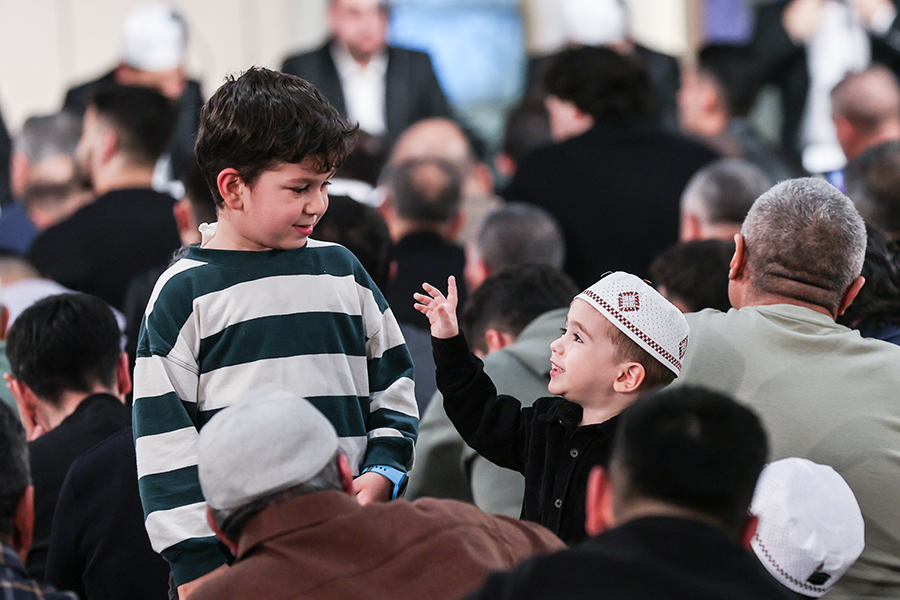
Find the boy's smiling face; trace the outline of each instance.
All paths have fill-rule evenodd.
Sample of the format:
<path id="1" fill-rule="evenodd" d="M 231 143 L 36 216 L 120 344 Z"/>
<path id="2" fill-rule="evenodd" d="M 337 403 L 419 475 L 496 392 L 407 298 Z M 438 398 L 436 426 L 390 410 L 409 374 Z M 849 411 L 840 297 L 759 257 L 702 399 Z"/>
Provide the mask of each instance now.
<path id="1" fill-rule="evenodd" d="M 577 298 L 572 301 L 567 316 L 565 329 L 560 337 L 551 344 L 551 378 L 548 389 L 551 394 L 562 396 L 568 400 L 584 407 L 595 406 L 613 394 L 613 385 L 618 375 L 621 364 L 616 358 L 616 350 L 605 329 L 608 325 L 602 315 L 585 301 Z"/>
<path id="2" fill-rule="evenodd" d="M 240 191 L 241 209 L 232 216 L 235 230 L 243 240 L 243 250 L 293 249 L 302 247 L 313 232 L 313 228 L 328 208 L 328 198 L 327 187 L 333 171 L 321 173 L 316 170 L 316 161 L 310 157 L 299 163 L 281 163 L 270 169 L 264 170 L 252 185 L 243 185 Z"/>

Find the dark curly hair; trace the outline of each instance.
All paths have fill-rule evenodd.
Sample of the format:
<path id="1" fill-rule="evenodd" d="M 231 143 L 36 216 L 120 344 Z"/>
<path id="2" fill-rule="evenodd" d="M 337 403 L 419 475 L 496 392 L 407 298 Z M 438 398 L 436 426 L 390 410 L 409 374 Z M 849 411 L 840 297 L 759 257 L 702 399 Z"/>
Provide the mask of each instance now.
<path id="1" fill-rule="evenodd" d="M 263 68 L 253 67 L 237 77 L 230 76 L 202 108 L 195 152 L 200 168 L 217 204 L 225 202 L 218 191 L 217 176 L 226 168 L 235 168 L 248 185 L 253 184 L 261 173 L 281 163 L 299 163 L 312 156 L 320 172 L 327 172 L 341 165 L 353 147 L 359 129 L 341 120 L 336 110 L 313 85 L 300 78 Z"/>

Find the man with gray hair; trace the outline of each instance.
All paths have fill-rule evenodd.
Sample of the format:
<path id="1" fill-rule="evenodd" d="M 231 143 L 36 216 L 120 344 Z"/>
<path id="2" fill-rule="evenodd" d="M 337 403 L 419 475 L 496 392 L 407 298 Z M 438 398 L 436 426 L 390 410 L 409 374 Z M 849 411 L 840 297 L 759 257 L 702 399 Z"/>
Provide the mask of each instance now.
<path id="1" fill-rule="evenodd" d="M 860 276 L 866 247 L 865 225 L 849 199 L 825 181 L 809 178 L 784 181 L 761 196 L 754 204 L 735 240 L 736 248 L 729 271 L 729 296 L 734 310 L 723 313 L 711 309 L 687 315 L 692 337 L 677 384 L 701 384 L 732 395 L 760 413 L 770 433 L 773 459 L 796 456 L 833 467 L 855 491 L 866 525 L 866 550 L 831 592 L 831 598 L 900 597 L 900 514 L 895 507 L 900 493 L 900 469 L 895 450 L 900 444 L 900 346 L 866 338 L 834 321 L 855 299 L 865 280 Z"/>
<path id="2" fill-rule="evenodd" d="M 900 141 L 889 141 L 868 149 L 850 162 L 845 170 L 845 180 L 847 195 L 851 198 L 866 222 L 880 230 L 893 241 L 900 241 Z"/>
<path id="3" fill-rule="evenodd" d="M 476 508 L 454 501 L 425 499 L 410 503 L 404 499 L 361 507 L 353 495 L 350 470 L 331 422 L 310 402 L 285 391 L 256 391 L 213 417 L 200 433 L 198 448 L 198 473 L 211 527 L 237 558 L 231 567 L 197 588 L 191 600 L 262 598 L 304 599 L 375 598 L 454 600 L 475 589 L 490 571 L 510 568 L 531 555 L 562 549 L 563 543 L 541 526 L 505 517 L 486 515 Z"/>
<path id="4" fill-rule="evenodd" d="M 773 182 L 759 167 L 742 159 L 729 158 L 717 160 L 702 168 L 690 179 L 681 197 L 680 220 L 680 241 L 684 242 L 697 240 L 712 239 L 730 240 L 739 232 L 744 218 L 755 200 L 772 186 Z"/>
<path id="5" fill-rule="evenodd" d="M 547 265 L 562 271 L 565 255 L 565 242 L 560 226 L 554 217 L 540 207 L 520 202 L 510 202 L 487 216 L 476 235 L 465 247 L 466 257 L 465 280 L 468 291 L 473 292 L 489 276 L 511 266 L 529 264 Z"/>

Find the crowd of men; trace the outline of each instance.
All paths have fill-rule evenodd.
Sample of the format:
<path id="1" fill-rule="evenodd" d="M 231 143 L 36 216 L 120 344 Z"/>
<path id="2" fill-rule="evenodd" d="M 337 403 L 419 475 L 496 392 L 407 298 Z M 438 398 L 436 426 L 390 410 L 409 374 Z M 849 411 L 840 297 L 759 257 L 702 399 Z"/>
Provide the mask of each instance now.
<path id="1" fill-rule="evenodd" d="M 745 44 L 705 43 L 685 66 L 630 39 L 626 5 L 619 0 L 561 1 L 568 44 L 529 63 L 527 91 L 510 113 L 497 156 L 454 112 L 427 54 L 389 44 L 390 3 L 377 0 L 328 0 L 330 36 L 318 49 L 286 57 L 279 72 L 259 68 L 229 79 L 209 102 L 183 68 L 188 24 L 164 4 L 140 5 L 125 18 L 119 62 L 101 78 L 72 87 L 57 114 L 32 116 L 11 139 L 7 202 L 0 206 L 0 445 L 0 585 L 7 597 L 154 600 L 170 598 L 673 598 L 900 598 L 900 199 L 900 19 L 895 1 L 794 0 L 757 4 L 754 31 Z M 612 385 L 627 402 L 593 423 L 571 389 L 593 388 L 607 345 L 612 363 L 635 365 Z M 772 86 L 780 88 L 780 139 L 769 139 L 758 129 L 753 106 Z M 267 237 L 282 221 L 307 254 Z M 579 345 L 594 349 L 590 364 L 561 359 Z M 487 398 L 476 417 L 459 398 Z M 603 315 L 603 328 L 584 327 L 587 302 L 590 319 Z M 301 367 L 291 376 L 274 375 L 290 360 Z M 293 109 L 290 128 L 276 120 Z"/>

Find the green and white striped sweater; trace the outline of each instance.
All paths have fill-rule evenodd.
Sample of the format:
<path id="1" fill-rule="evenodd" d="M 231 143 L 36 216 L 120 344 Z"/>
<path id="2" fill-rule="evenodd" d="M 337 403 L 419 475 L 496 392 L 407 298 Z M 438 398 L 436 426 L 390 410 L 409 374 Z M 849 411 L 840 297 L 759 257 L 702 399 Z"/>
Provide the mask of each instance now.
<path id="1" fill-rule="evenodd" d="M 332 421 L 340 437 L 340 446 L 355 471 L 371 465 L 387 465 L 405 471 L 411 460 L 419 421 L 414 395 L 412 361 L 397 323 L 384 298 L 355 256 L 340 245 L 311 240 L 298 250 L 250 252 L 193 248 L 162 275 L 155 287 L 143 319 L 137 352 L 133 417 L 140 492 L 151 545 L 171 563 L 176 584 L 191 581 L 225 562 L 205 518 L 205 507 L 197 476 L 196 445 L 200 428 L 219 410 L 239 400 L 247 390 L 264 389 L 287 390 L 308 399 Z"/>

